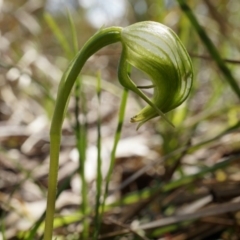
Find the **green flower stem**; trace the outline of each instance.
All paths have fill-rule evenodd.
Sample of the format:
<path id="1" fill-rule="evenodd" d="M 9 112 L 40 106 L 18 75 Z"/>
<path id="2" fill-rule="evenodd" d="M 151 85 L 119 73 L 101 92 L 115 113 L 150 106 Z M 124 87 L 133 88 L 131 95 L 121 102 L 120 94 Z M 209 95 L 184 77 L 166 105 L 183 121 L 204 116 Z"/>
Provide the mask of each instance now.
<path id="1" fill-rule="evenodd" d="M 59 159 L 59 154 L 61 139 L 61 133 L 62 125 L 67 107 L 70 94 L 77 77 L 87 60 L 91 56 L 100 49 L 110 44 L 120 41 L 121 33 L 122 28 L 118 27 L 110 27 L 99 31 L 92 37 L 88 41 L 83 47 L 69 66 L 68 69 L 63 76 L 60 83 L 58 91 L 56 103 L 51 126 L 50 131 L 50 166 L 48 184 L 48 188 L 47 207 L 45 225 L 44 240 L 52 240 L 53 223 L 54 219 L 55 206 L 55 202 L 57 187 L 57 182 Z"/>

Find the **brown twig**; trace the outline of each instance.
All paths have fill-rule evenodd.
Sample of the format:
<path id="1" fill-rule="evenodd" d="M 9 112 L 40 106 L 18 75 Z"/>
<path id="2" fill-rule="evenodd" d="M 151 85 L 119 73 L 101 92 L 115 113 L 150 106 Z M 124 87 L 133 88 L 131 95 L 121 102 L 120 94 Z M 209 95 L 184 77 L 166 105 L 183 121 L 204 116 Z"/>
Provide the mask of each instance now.
<path id="1" fill-rule="evenodd" d="M 173 224 L 176 224 L 181 222 L 194 220 L 205 217 L 214 216 L 226 213 L 238 211 L 240 210 L 240 203 L 238 202 L 227 202 L 229 203 L 220 204 L 202 209 L 194 213 L 176 215 L 164 218 L 145 224 L 141 225 L 137 228 L 132 229 L 129 225 L 128 229 L 125 229 L 120 231 L 116 231 L 108 234 L 103 235 L 98 239 L 104 239 L 116 236 L 121 235 L 134 231 L 140 230 L 144 230 L 162 227 Z"/>
<path id="2" fill-rule="evenodd" d="M 136 231 L 127 225 L 120 222 L 114 219 L 110 218 L 106 219 L 107 221 L 123 228 L 125 228 L 126 231 L 124 232 L 121 231 L 120 233 L 122 234 L 126 233 L 130 233 L 130 232 L 139 237 L 140 239 L 145 240 L 149 240 L 148 238 L 141 235 Z M 109 234 L 105 234 L 107 235 L 101 236 L 100 235 L 99 239 L 103 239 L 111 237 Z"/>
<path id="3" fill-rule="evenodd" d="M 211 60 L 209 61 L 213 60 L 210 56 L 204 55 L 200 55 L 192 53 L 190 53 L 190 56 L 194 58 L 198 58 L 206 60 Z M 227 59 L 225 58 L 222 60 L 228 63 L 235 64 L 240 64 L 240 60 Z"/>

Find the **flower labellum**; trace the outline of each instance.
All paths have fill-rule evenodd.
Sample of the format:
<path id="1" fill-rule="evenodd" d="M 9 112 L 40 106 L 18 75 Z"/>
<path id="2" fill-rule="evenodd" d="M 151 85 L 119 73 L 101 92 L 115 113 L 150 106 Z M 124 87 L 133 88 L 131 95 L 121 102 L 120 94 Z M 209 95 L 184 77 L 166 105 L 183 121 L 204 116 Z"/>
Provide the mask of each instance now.
<path id="1" fill-rule="evenodd" d="M 144 21 L 128 26 L 121 31 L 121 40 L 123 47 L 118 73 L 120 83 L 126 88 L 133 91 L 149 104 L 130 120 L 133 122 L 140 122 L 139 127 L 148 120 L 160 115 L 171 124 L 164 114 L 180 105 L 188 96 L 192 85 L 193 73 L 191 60 L 185 48 L 179 38 L 171 29 L 164 25 L 156 22 L 148 21 Z M 130 78 L 127 70 L 130 64 L 131 65 L 147 74 L 152 82 L 154 89 L 153 96 L 151 100 L 140 90 Z"/>

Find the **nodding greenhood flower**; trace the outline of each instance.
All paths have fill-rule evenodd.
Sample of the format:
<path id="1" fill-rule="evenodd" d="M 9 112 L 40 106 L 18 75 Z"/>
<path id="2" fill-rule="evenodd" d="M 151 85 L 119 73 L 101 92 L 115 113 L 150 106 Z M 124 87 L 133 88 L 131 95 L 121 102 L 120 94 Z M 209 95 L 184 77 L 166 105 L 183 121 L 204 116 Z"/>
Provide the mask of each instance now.
<path id="1" fill-rule="evenodd" d="M 50 157 L 49 186 L 47 206 L 44 236 L 44 240 L 51 240 L 52 236 L 57 180 L 58 161 L 61 138 L 61 131 L 63 121 L 67 107 L 70 94 L 77 77 L 88 58 L 100 49 L 112 43 L 121 42 L 123 47 L 118 73 L 120 83 L 127 89 L 131 90 L 143 99 L 148 105 L 141 110 L 138 114 L 131 119 L 132 122 L 139 122 L 138 127 L 150 119 L 159 115 L 170 123 L 164 114 L 180 105 L 188 96 L 191 88 L 193 75 L 191 61 L 189 56 L 186 50 L 177 36 L 171 29 L 159 23 L 147 21 L 134 24 L 126 28 L 112 27 L 102 29 L 92 36 L 84 45 L 63 75 L 59 86 L 50 132 Z M 152 99 L 149 99 L 131 79 L 128 71 L 130 66 L 133 66 L 149 75 L 154 90 Z"/>
<path id="2" fill-rule="evenodd" d="M 121 33 L 121 40 L 123 47 L 121 59 L 119 66 L 119 80 L 124 87 L 133 91 L 149 104 L 144 108 L 135 116 L 131 120 L 131 122 L 140 122 L 139 127 L 144 123 L 150 119 L 160 115 L 169 122 L 166 118 L 164 114 L 180 105 L 188 96 L 192 85 L 193 74 L 191 60 L 185 48 L 176 34 L 169 28 L 159 23 L 148 21 L 134 24 L 123 29 Z M 154 89 L 153 96 L 151 100 L 138 88 L 130 78 L 127 70 L 129 66 L 127 65 L 131 65 L 147 74 L 152 82 L 152 86 Z"/>
<path id="3" fill-rule="evenodd" d="M 150 21 L 145 21 L 134 24 L 124 28 L 118 27 L 111 27 L 101 29 L 88 40 L 71 63 L 68 69 L 64 74 L 60 83 L 58 93 L 53 121 L 56 124 L 52 125 L 52 132 L 58 131 L 62 123 L 69 96 L 74 83 L 78 75 L 88 58 L 103 47 L 116 42 L 121 42 L 123 48 L 118 69 L 118 75 L 120 83 L 126 88 L 134 92 L 144 100 L 148 105 L 144 108 L 136 115 L 132 117 L 131 122 L 139 122 L 138 127 L 150 119 L 160 116 L 171 124 L 164 114 L 180 105 L 186 99 L 189 94 L 192 83 L 193 75 L 191 60 L 186 50 L 177 35 L 168 27 L 159 23 Z M 152 100 L 150 99 L 142 92 L 141 87 L 136 86 L 129 76 L 129 66 L 133 66 L 147 74 L 152 82 L 151 87 L 154 88 Z"/>

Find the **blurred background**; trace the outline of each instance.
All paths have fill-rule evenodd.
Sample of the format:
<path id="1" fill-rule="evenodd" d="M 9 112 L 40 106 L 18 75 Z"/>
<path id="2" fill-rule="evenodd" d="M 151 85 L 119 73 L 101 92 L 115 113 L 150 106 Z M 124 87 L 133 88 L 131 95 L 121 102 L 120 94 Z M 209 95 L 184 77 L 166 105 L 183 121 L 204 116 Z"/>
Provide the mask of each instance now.
<path id="1" fill-rule="evenodd" d="M 240 173 L 239 169 L 240 151 L 239 97 L 229 83 L 229 74 L 238 86 L 240 86 L 240 41 L 240 2 L 235 0 L 215 0 L 186 1 L 195 17 L 223 60 L 223 68 L 216 63 L 216 59 L 207 46 L 207 42 L 196 32 L 196 25 L 186 16 L 186 8 L 182 7 L 174 0 L 47 0 L 0 0 L 0 215 L 0 239 L 27 239 L 27 235 L 44 211 L 46 202 L 49 155 L 49 129 L 59 82 L 69 63 L 76 53 L 75 48 L 77 38 L 78 50 L 100 27 L 115 26 L 124 27 L 136 22 L 150 20 L 165 24 L 176 32 L 192 58 L 194 71 L 194 82 L 192 91 L 187 101 L 166 115 L 175 125 L 174 129 L 162 120 L 158 118 L 151 120 L 136 131 L 136 125 L 128 121 L 146 104 L 130 92 L 121 137 L 117 151 L 114 172 L 110 184 L 110 191 L 107 200 L 108 207 L 103 219 L 101 231 L 102 239 L 197 239 L 239 239 L 240 207 Z M 102 172 L 105 177 L 110 161 L 110 156 L 117 120 L 122 88 L 117 79 L 117 70 L 121 49 L 121 44 L 115 44 L 104 48 L 90 58 L 84 67 L 80 77 L 82 81 L 80 101 L 73 93 L 64 125 L 59 172 L 59 186 L 65 186 L 57 201 L 57 220 L 55 234 L 60 239 L 80 239 L 81 227 L 81 181 L 78 172 L 78 152 L 76 148 L 75 125 L 77 120 L 84 122 L 87 132 L 86 163 L 85 170 L 88 187 L 88 197 L 90 206 L 94 206 L 97 153 L 97 123 L 99 109 L 101 114 L 102 154 Z M 149 82 L 148 76 L 133 68 L 132 77 L 138 83 Z M 96 90 L 97 75 L 102 79 L 101 105 L 99 105 Z M 43 228 L 39 227 L 33 240 L 41 236 Z M 138 231 L 129 231 L 130 226 L 139 226 Z M 76 39 L 72 35 L 72 25 L 76 28 Z M 76 106 L 79 110 L 76 117 Z M 225 68 L 230 69 L 226 74 Z"/>

